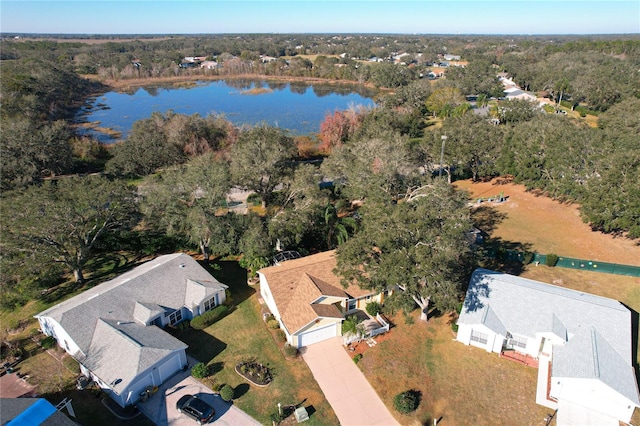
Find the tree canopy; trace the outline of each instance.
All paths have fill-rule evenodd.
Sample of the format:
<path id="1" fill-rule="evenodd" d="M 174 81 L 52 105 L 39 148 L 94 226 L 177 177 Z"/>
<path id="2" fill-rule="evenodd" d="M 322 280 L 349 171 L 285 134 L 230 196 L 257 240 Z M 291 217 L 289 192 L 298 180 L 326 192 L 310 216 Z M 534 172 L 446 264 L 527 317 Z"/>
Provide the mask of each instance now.
<path id="1" fill-rule="evenodd" d="M 431 303 L 441 311 L 453 310 L 459 302 L 466 274 L 470 265 L 468 231 L 472 229 L 465 195 L 457 192 L 444 181 L 435 181 L 406 192 L 405 196 L 396 203 L 377 204 L 373 205 L 365 203 L 361 209 L 361 226 L 359 232 L 337 248 L 337 269 L 343 278 L 343 284 L 356 283 L 362 287 L 378 291 L 398 287 L 405 306 L 415 303 L 422 309 L 422 319 L 426 320 Z"/>
<path id="2" fill-rule="evenodd" d="M 121 181 L 112 181 L 100 176 L 64 178 L 57 181 L 48 181 L 38 186 L 31 186 L 22 193 L 9 197 L 5 196 L 0 204 L 2 211 L 2 241 L 3 251 L 12 253 L 15 258 L 27 262 L 60 263 L 72 271 L 76 282 L 81 283 L 85 280 L 83 271 L 97 244 L 107 233 L 132 225 L 137 220 L 134 190 Z"/>

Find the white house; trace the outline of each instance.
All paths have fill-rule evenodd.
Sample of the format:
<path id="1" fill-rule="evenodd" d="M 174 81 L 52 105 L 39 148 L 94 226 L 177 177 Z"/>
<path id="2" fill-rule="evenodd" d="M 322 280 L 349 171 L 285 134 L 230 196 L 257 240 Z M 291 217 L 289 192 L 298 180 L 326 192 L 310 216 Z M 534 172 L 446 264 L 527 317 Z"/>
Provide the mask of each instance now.
<path id="1" fill-rule="evenodd" d="M 335 251 L 328 251 L 304 257 L 285 261 L 273 266 L 258 270 L 261 296 L 287 336 L 288 343 L 298 348 L 331 338 L 342 335 L 341 325 L 346 315 L 365 308 L 367 304 L 373 301 L 381 303 L 389 292 L 375 293 L 352 284 L 345 289 L 340 282 L 340 278 L 332 272 L 336 266 Z"/>
<path id="2" fill-rule="evenodd" d="M 540 360 L 537 403 L 557 409 L 557 425 L 618 425 L 618 421 L 629 422 L 636 407 L 640 407 L 637 384 L 632 359 L 632 313 L 618 301 L 484 269 L 477 269 L 472 276 L 459 319 L 457 340 L 465 344 L 479 347 L 489 352 L 514 351 Z"/>
<path id="3" fill-rule="evenodd" d="M 186 345 L 163 330 L 165 326 L 176 324 L 202 314 L 225 301 L 225 291 L 228 287 L 215 279 L 191 257 L 185 254 L 177 253 L 159 257 L 46 310 L 36 315 L 43 333 L 55 338 L 60 346 L 80 363 L 82 373 L 91 378 L 122 407 L 135 403 L 146 388 L 160 385 L 179 370 L 187 366 Z"/>

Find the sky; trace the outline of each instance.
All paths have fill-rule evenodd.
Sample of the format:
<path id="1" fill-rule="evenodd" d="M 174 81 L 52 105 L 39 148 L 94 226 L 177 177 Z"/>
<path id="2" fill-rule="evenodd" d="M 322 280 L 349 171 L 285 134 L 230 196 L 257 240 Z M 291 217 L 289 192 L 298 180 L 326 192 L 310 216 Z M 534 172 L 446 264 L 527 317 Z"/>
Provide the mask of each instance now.
<path id="1" fill-rule="evenodd" d="M 73 1 L 51 0 L 30 1 L 0 0 L 0 32 L 5 33 L 75 34 L 206 34 L 229 33 L 360 33 L 443 34 L 640 34 L 640 0 L 605 1 L 595 0 L 506 0 L 494 1 L 472 0 L 415 0 L 411 1 L 375 0 L 346 1 L 336 0 L 311 1 L 303 0 L 278 1 L 158 0 L 79 0 Z"/>

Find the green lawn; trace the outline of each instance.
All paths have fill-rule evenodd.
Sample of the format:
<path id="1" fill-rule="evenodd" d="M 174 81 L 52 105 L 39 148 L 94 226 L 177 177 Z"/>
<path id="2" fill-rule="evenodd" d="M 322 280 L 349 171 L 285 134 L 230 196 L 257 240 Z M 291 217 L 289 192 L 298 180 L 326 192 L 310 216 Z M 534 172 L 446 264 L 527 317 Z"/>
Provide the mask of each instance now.
<path id="1" fill-rule="evenodd" d="M 201 331 L 190 329 L 176 336 L 189 345 L 188 353 L 203 362 L 207 362 L 214 374 L 203 381 L 211 386 L 226 384 L 233 386 L 236 392 L 235 404 L 262 423 L 271 424 L 270 414 L 277 412 L 277 403 L 285 405 L 303 403 L 310 413 L 309 425 L 336 425 L 338 421 L 307 366 L 301 357 L 291 360 L 286 360 L 262 319 L 256 291 L 246 284 L 246 271 L 238 266 L 236 262 L 221 262 L 222 269 L 211 272 L 222 282 L 229 285 L 233 299 L 237 306 L 229 315 L 206 329 Z M 251 358 L 270 367 L 273 374 L 273 383 L 263 388 L 250 385 L 235 372 L 234 368 L 237 363 Z"/>

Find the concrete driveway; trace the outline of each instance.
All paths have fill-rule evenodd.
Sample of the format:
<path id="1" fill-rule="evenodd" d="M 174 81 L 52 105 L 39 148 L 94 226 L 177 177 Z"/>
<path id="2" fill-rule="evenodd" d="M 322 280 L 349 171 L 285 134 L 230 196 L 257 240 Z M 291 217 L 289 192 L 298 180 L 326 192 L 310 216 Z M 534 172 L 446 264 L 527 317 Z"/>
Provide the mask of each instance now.
<path id="1" fill-rule="evenodd" d="M 352 360 L 342 346 L 340 337 L 326 340 L 306 347 L 301 351 L 303 358 L 311 370 L 315 379 L 332 407 L 342 426 L 353 426 L 377 425 L 384 426 L 399 425 L 359 369 Z"/>
<path id="2" fill-rule="evenodd" d="M 214 418 L 210 424 L 231 426 L 240 425 L 261 425 L 257 421 L 231 403 L 227 403 L 211 390 L 190 375 L 190 371 L 178 373 L 162 385 L 157 392 L 150 397 L 148 401 L 137 405 L 140 411 L 158 426 L 194 426 L 196 422 L 185 415 L 177 412 L 176 403 L 180 397 L 186 394 L 196 395 L 214 407 L 216 413 Z"/>

